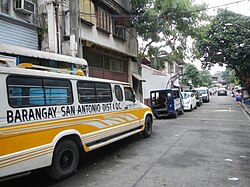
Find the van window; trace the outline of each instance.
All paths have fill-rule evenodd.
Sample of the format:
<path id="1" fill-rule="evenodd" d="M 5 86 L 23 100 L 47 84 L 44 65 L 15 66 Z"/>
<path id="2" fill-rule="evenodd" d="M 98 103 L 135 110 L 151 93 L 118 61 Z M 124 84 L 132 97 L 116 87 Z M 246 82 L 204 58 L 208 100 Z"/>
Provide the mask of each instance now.
<path id="1" fill-rule="evenodd" d="M 46 102 L 47 105 L 51 105 L 66 104 L 70 104 L 73 102 L 72 98 L 70 82 L 69 81 L 52 79 L 44 79 L 45 96 Z"/>
<path id="2" fill-rule="evenodd" d="M 77 84 L 78 93 L 79 101 L 82 104 L 87 103 L 106 102 L 111 102 L 112 100 L 112 95 L 111 88 L 110 84 L 106 83 L 100 83 L 85 81 L 78 81 Z"/>
<path id="3" fill-rule="evenodd" d="M 123 95 L 121 87 L 117 85 L 115 85 L 114 89 L 115 87 L 115 95 L 118 101 L 123 101 Z"/>
<path id="4" fill-rule="evenodd" d="M 88 82 L 78 81 L 77 85 L 79 101 L 81 103 L 94 103 L 96 102 L 96 98 L 95 87 L 94 82 Z"/>
<path id="5" fill-rule="evenodd" d="M 66 80 L 52 79 L 43 78 L 25 77 L 13 76 L 9 76 L 7 79 L 8 95 L 9 103 L 11 107 L 20 107 L 37 106 L 54 105 L 71 104 L 73 103 L 72 92 L 70 81 Z"/>
<path id="6" fill-rule="evenodd" d="M 96 93 L 97 98 L 97 102 L 112 102 L 112 95 L 111 88 L 110 84 L 106 83 L 95 83 Z"/>

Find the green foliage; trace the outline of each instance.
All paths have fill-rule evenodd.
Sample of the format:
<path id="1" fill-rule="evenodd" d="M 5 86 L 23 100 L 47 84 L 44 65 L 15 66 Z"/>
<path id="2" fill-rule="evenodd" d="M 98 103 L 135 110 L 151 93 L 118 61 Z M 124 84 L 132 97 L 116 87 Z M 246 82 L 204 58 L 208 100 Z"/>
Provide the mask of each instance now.
<path id="1" fill-rule="evenodd" d="M 196 45 L 196 49 L 198 49 L 196 54 L 198 58 L 201 58 L 204 67 L 208 67 L 212 66 L 217 63 L 220 65 L 225 64 L 230 68 L 234 70 L 237 77 L 242 80 L 246 80 L 249 76 L 248 73 L 250 69 L 250 32 L 249 17 L 245 16 L 226 10 L 220 10 L 216 16 L 212 19 L 211 24 L 204 27 L 197 40 Z"/>
<path id="2" fill-rule="evenodd" d="M 184 59 L 185 53 L 188 49 L 187 43 L 187 39 L 189 36 L 193 38 L 197 36 L 198 27 L 200 22 L 207 19 L 207 15 L 202 11 L 197 11 L 205 8 L 205 5 L 192 5 L 191 0 L 153 0 L 155 1 L 147 0 L 131 0 L 132 10 L 134 16 L 133 18 L 133 22 L 139 35 L 143 40 L 146 43 L 140 51 L 140 56 L 145 57 L 147 53 L 149 57 L 152 58 L 148 52 L 152 47 L 152 44 L 164 43 L 160 48 L 170 52 L 168 54 L 169 58 Z"/>
<path id="3" fill-rule="evenodd" d="M 202 84 L 201 75 L 198 69 L 192 64 L 188 64 L 186 67 L 184 74 L 182 78 L 182 82 L 185 83 L 189 83 L 187 82 L 192 81 L 192 84 L 196 87 L 200 86 Z"/>
<path id="4" fill-rule="evenodd" d="M 211 76 L 208 70 L 203 70 L 205 71 L 200 71 L 200 72 L 201 85 L 199 86 L 204 86 L 208 87 L 212 85 L 212 81 Z"/>
<path id="5" fill-rule="evenodd" d="M 225 71 L 221 72 L 221 76 L 222 80 L 226 82 L 226 83 L 230 83 L 231 77 L 231 75 L 229 69 L 228 69 Z"/>

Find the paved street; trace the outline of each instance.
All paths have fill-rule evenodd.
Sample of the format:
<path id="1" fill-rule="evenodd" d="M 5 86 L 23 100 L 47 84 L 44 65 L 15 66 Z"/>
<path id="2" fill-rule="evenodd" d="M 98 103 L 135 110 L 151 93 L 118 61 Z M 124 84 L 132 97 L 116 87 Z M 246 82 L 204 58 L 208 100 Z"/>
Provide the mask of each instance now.
<path id="1" fill-rule="evenodd" d="M 38 171 L 28 176 L 10 181 L 6 183 L 0 184 L 1 186 L 54 186 L 58 187 L 79 186 L 87 186 L 116 187 L 120 186 L 129 187 L 175 186 L 197 186 L 201 187 L 206 186 L 216 187 L 221 186 L 250 186 L 250 119 L 240 106 L 236 106 L 233 99 L 229 96 L 211 96 L 211 103 L 206 103 L 192 112 L 188 112 L 176 119 L 155 120 L 154 125 L 154 132 L 152 138 L 144 139 L 137 135 L 98 150 L 84 156 L 80 164 L 78 172 L 73 176 L 60 182 L 55 182 L 49 179 L 42 171 Z"/>

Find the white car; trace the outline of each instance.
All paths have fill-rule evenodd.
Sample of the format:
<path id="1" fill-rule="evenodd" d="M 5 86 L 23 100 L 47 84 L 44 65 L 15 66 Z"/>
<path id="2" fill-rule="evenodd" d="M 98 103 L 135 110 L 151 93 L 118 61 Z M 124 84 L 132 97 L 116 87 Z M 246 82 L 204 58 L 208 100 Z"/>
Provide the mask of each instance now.
<path id="1" fill-rule="evenodd" d="M 209 96 L 209 91 L 207 87 L 201 87 L 194 89 L 197 90 L 202 96 L 203 103 L 204 102 L 209 102 L 210 101 Z"/>
<path id="2" fill-rule="evenodd" d="M 184 110 L 187 110 L 192 111 L 195 107 L 195 109 L 197 108 L 195 95 L 194 94 L 193 92 L 181 92 L 183 99 L 184 106 Z"/>

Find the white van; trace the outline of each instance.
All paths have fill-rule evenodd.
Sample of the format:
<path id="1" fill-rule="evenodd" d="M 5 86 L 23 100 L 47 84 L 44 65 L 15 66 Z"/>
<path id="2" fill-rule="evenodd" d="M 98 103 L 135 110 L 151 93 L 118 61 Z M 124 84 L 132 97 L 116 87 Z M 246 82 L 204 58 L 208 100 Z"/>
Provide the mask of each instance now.
<path id="1" fill-rule="evenodd" d="M 30 171 L 36 169 L 46 167 L 50 176 L 55 179 L 61 179 L 75 173 L 80 157 L 80 152 L 88 152 L 140 132 L 145 137 L 151 136 L 152 131 L 153 115 L 150 108 L 141 103 L 136 98 L 133 90 L 128 83 L 82 76 L 37 70 L 12 67 L 0 67 L 0 94 L 1 98 L 0 121 L 0 178 Z"/>
<path id="2" fill-rule="evenodd" d="M 205 102 L 209 102 L 210 101 L 209 96 L 209 89 L 206 87 L 198 87 L 200 88 L 195 88 L 195 90 L 197 90 L 202 96 L 202 101 Z"/>

